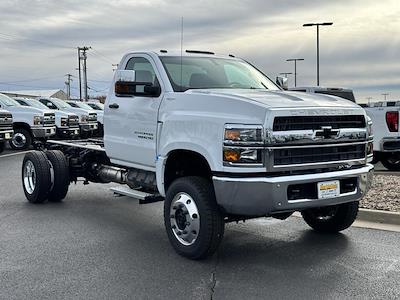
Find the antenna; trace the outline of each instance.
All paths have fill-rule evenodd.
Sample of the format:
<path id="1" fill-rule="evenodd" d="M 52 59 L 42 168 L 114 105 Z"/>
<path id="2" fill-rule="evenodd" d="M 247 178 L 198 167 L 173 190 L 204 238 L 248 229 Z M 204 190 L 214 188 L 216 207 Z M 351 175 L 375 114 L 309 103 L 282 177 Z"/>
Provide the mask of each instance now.
<path id="1" fill-rule="evenodd" d="M 183 35 L 184 19 L 182 15 L 181 20 L 181 33 L 180 50 L 180 91 L 182 92 L 183 89 L 182 84 L 183 71 L 182 68 L 182 61 L 183 43 Z"/>

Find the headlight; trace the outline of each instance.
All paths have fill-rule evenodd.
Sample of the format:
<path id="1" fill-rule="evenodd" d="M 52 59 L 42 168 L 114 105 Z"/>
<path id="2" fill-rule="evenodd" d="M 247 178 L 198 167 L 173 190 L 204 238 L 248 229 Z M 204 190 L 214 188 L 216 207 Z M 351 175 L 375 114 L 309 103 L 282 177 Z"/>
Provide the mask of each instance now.
<path id="1" fill-rule="evenodd" d="M 226 125 L 224 135 L 224 144 L 263 144 L 262 131 L 262 126 L 244 125 L 238 125 L 232 124 L 234 125 Z"/>
<path id="2" fill-rule="evenodd" d="M 244 125 L 230 124 L 225 126 L 224 136 L 223 159 L 224 166 L 263 166 L 263 127 L 260 125 Z"/>
<path id="3" fill-rule="evenodd" d="M 63 118 L 62 116 L 61 121 L 61 126 L 64 127 L 68 125 L 68 118 Z"/>
<path id="4" fill-rule="evenodd" d="M 88 116 L 86 115 L 82 115 L 81 118 L 81 123 L 87 123 L 88 121 Z"/>
<path id="5" fill-rule="evenodd" d="M 43 124 L 43 116 L 34 116 L 33 119 L 33 124 L 35 125 L 39 125 Z"/>
<path id="6" fill-rule="evenodd" d="M 373 128 L 372 126 L 373 124 L 371 119 L 368 115 L 367 117 L 367 129 L 368 137 L 372 137 L 373 135 Z"/>

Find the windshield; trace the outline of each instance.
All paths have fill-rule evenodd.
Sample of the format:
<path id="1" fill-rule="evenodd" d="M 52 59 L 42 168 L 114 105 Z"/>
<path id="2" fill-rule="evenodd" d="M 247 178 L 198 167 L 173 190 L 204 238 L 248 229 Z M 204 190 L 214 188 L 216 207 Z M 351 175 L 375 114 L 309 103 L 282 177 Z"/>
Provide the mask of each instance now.
<path id="1" fill-rule="evenodd" d="M 193 57 L 165 56 L 160 58 L 167 72 L 169 78 L 173 87 L 174 91 L 185 91 L 189 89 L 209 89 L 220 88 L 224 89 L 228 88 L 245 89 L 258 89 L 279 90 L 279 88 L 267 77 L 251 65 L 241 60 L 210 57 Z"/>
<path id="2" fill-rule="evenodd" d="M 41 109 L 48 110 L 49 108 L 47 106 L 36 100 L 30 99 L 25 99 L 24 102 L 25 102 L 30 106 Z"/>
<path id="3" fill-rule="evenodd" d="M 92 110 L 94 109 L 87 104 L 82 102 L 77 102 L 74 104 L 78 105 L 76 106 L 87 110 Z M 70 104 L 72 105 L 71 102 Z"/>
<path id="4" fill-rule="evenodd" d="M 21 106 L 18 102 L 11 98 L 5 95 L 1 94 L 0 95 L 0 103 L 1 103 L 5 106 L 11 107 L 12 106 Z"/>
<path id="5" fill-rule="evenodd" d="M 57 99 L 53 98 L 50 100 L 58 107 L 62 109 L 65 108 L 71 107 L 68 103 L 62 100 Z"/>
<path id="6" fill-rule="evenodd" d="M 89 105 L 92 109 L 97 110 L 103 110 L 104 108 L 103 104 L 99 103 L 87 103 L 87 105 Z"/>

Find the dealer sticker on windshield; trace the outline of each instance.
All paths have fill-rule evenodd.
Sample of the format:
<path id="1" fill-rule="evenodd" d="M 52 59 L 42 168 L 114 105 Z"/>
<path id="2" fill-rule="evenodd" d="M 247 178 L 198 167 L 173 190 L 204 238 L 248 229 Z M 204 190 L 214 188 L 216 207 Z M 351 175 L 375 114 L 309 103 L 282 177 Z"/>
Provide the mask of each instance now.
<path id="1" fill-rule="evenodd" d="M 319 182 L 317 185 L 318 191 L 318 199 L 321 199 L 332 198 L 340 196 L 340 183 L 338 179 L 334 181 Z"/>

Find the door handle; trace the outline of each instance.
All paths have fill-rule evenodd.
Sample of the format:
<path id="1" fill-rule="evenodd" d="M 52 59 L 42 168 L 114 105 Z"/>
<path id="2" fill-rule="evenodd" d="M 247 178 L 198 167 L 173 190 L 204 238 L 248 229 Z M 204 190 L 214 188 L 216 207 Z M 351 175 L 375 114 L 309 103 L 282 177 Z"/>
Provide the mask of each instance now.
<path id="1" fill-rule="evenodd" d="M 114 104 L 110 104 L 109 107 L 109 108 L 114 109 L 118 109 L 119 107 L 120 106 L 116 103 L 112 103 Z"/>

